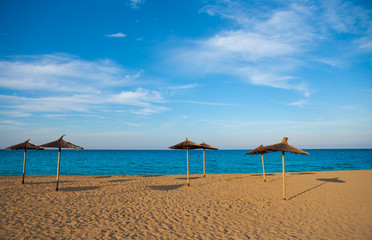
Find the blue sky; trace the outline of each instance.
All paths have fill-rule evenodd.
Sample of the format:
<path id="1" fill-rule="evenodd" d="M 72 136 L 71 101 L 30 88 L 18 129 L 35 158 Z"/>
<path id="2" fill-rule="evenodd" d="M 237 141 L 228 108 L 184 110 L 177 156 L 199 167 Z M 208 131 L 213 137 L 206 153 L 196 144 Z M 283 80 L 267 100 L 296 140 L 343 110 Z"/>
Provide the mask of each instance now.
<path id="1" fill-rule="evenodd" d="M 287 135 L 289 144 L 303 148 L 372 148 L 372 5 L 370 1 L 343 1 L 339 0 L 319 1 L 229 1 L 188 0 L 52 1 L 24 1 L 2 0 L 0 4 L 0 149 L 31 138 L 31 143 L 42 144 L 56 139 L 66 133 L 66 140 L 87 148 L 110 149 L 164 149 L 187 138 L 196 142 L 206 142 L 219 148 L 234 149 L 246 149 L 278 142 Z"/>

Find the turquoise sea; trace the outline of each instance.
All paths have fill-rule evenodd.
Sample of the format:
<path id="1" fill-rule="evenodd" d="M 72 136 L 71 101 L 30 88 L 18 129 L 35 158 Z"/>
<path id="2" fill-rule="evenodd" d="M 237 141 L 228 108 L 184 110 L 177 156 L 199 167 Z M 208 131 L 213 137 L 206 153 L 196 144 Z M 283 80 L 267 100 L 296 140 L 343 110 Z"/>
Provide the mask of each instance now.
<path id="1" fill-rule="evenodd" d="M 66 150 L 62 149 L 60 175 L 163 175 L 186 174 L 186 150 Z M 286 171 L 293 172 L 326 171 L 339 170 L 355 170 L 372 169 L 372 149 L 303 149 L 309 152 L 310 156 L 286 153 Z M 261 155 L 244 155 L 250 150 L 206 150 L 206 173 L 214 174 L 231 173 L 258 173 L 262 172 Z M 45 150 L 41 151 L 29 150 L 27 152 L 26 175 L 55 175 L 57 170 L 57 164 L 58 150 Z M 0 150 L 0 176 L 22 176 L 24 150 Z M 278 172 L 282 171 L 281 152 L 275 152 L 264 155 L 266 172 Z M 190 174 L 203 174 L 203 150 L 190 150 Z"/>

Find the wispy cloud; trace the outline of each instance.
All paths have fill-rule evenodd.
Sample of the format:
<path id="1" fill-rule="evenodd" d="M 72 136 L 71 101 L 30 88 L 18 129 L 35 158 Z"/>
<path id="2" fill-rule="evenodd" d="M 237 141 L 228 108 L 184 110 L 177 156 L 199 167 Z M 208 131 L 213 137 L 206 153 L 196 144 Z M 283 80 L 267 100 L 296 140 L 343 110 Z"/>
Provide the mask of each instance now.
<path id="1" fill-rule="evenodd" d="M 131 84 L 135 79 L 139 77 L 139 73 L 131 74 L 125 71 L 123 67 L 110 60 L 85 61 L 74 56 L 63 54 L 55 54 L 51 55 L 18 56 L 8 60 L 4 60 L 0 61 L 0 88 L 20 90 L 46 90 L 56 92 L 90 92 L 111 87 L 123 86 Z"/>
<path id="2" fill-rule="evenodd" d="M 62 96 L 40 97 L 11 96 L 5 95 L 0 95 L 1 101 L 8 103 L 8 108 L 10 108 L 27 113 L 33 113 L 37 112 L 48 113 L 64 112 L 68 111 L 77 112 L 89 112 L 90 106 L 97 102 L 93 95 L 76 95 Z"/>
<path id="3" fill-rule="evenodd" d="M 143 108 L 136 110 L 132 110 L 131 112 L 138 115 L 149 116 L 151 115 L 160 113 L 165 111 L 169 111 L 170 109 L 170 108 L 162 106 L 148 106 L 150 107 Z"/>
<path id="4" fill-rule="evenodd" d="M 48 118 L 55 118 L 53 119 L 57 118 L 60 119 L 64 119 L 68 117 L 68 115 L 64 114 L 43 114 L 43 117 Z"/>
<path id="5" fill-rule="evenodd" d="M 290 106 L 292 106 L 303 107 L 309 103 L 309 101 L 305 99 L 302 99 L 288 104 Z"/>
<path id="6" fill-rule="evenodd" d="M 27 117 L 31 116 L 31 114 L 19 111 L 12 111 L 4 110 L 0 110 L 0 115 L 5 115 L 11 117 Z"/>
<path id="7" fill-rule="evenodd" d="M 111 38 L 123 38 L 127 36 L 126 34 L 119 32 L 120 33 L 111 34 L 107 34 L 106 37 Z"/>
<path id="8" fill-rule="evenodd" d="M 145 0 L 129 0 L 129 6 L 130 6 L 134 9 L 139 9 L 145 2 Z"/>
<path id="9" fill-rule="evenodd" d="M 257 121 L 229 121 L 219 120 L 205 119 L 203 121 L 213 125 L 220 126 L 227 129 L 231 128 L 231 129 L 235 128 L 247 131 L 251 131 L 253 129 L 257 129 L 261 130 L 274 125 L 279 129 L 286 129 L 289 125 L 291 130 L 303 129 L 305 130 L 322 127 L 338 127 L 342 126 L 355 125 L 354 119 L 340 119 L 318 120 L 310 120 L 306 121 L 292 120 L 277 120 L 273 121 L 269 120 L 267 121 L 263 120 Z M 364 125 L 366 124 L 371 125 L 367 122 L 372 119 L 361 119 L 360 122 Z M 267 128 L 271 131 L 274 131 L 270 128 Z"/>
<path id="10" fill-rule="evenodd" d="M 355 6 L 352 2 L 348 1 L 334 0 L 328 1 L 320 1 L 320 4 L 322 12 L 322 23 L 332 29 L 340 33 L 354 33 L 360 31 L 360 26 L 365 27 L 371 24 L 369 19 L 369 10 L 364 9 L 360 6 Z"/>
<path id="11" fill-rule="evenodd" d="M 183 101 L 181 102 L 195 104 L 203 105 L 207 105 L 222 106 L 230 106 L 234 104 L 223 103 L 213 102 L 194 101 Z"/>
<path id="12" fill-rule="evenodd" d="M 11 108 L 27 113 L 38 112 L 50 113 L 67 112 L 80 112 L 78 113 L 97 111 L 103 107 L 110 108 L 114 105 L 122 105 L 138 107 L 143 110 L 131 110 L 131 112 L 140 112 L 145 110 L 147 116 L 164 110 L 158 106 L 153 105 L 152 103 L 164 103 L 165 101 L 159 91 L 149 90 L 140 88 L 133 91 L 123 91 L 117 94 L 82 94 L 63 96 L 39 97 L 22 97 L 16 96 L 0 95 L 0 100 L 8 103 Z"/>
<path id="13" fill-rule="evenodd" d="M 339 68 L 341 68 L 345 65 L 337 59 L 321 58 L 314 58 L 314 61 L 328 65 L 334 67 Z"/>
<path id="14" fill-rule="evenodd" d="M 27 125 L 26 123 L 10 120 L 2 120 L 4 121 L 0 121 L 0 124 L 13 125 L 18 125 L 16 126 L 23 125 Z"/>
<path id="15" fill-rule="evenodd" d="M 363 112 L 364 110 L 364 109 L 357 105 L 344 105 L 346 106 L 342 106 L 341 109 L 350 111 L 354 111 Z"/>
<path id="16" fill-rule="evenodd" d="M 107 100 L 113 103 L 114 103 L 137 106 L 143 106 L 147 107 L 150 106 L 150 102 L 154 102 L 161 103 L 165 101 L 159 91 L 152 91 L 145 89 L 139 88 L 134 91 L 123 91 L 120 93 L 116 95 L 114 95 L 110 98 Z"/>
<path id="17" fill-rule="evenodd" d="M 173 86 L 168 88 L 168 89 L 173 90 L 188 89 L 195 88 L 199 86 L 199 84 L 198 83 L 195 83 L 191 84 L 177 86 Z"/>
<path id="18" fill-rule="evenodd" d="M 164 104 L 166 101 L 161 93 L 156 90 L 146 89 L 138 87 L 134 88 L 141 73 L 128 74 L 123 67 L 109 60 L 90 61 L 82 60 L 73 56 L 61 54 L 54 55 L 30 56 L 19 57 L 6 61 L 0 61 L 0 88 L 9 90 L 16 91 L 16 94 L 1 94 L 0 98 L 6 107 L 2 107 L 0 114 L 11 116 L 29 116 L 31 113 L 40 112 L 54 115 L 67 112 L 92 112 L 123 106 L 131 106 L 126 112 L 143 111 L 146 109 L 146 115 L 154 114 L 164 110 L 160 108 L 159 104 Z M 32 94 L 28 93 L 32 89 Z"/>
<path id="19" fill-rule="evenodd" d="M 316 60 L 334 67 L 342 67 L 343 65 L 340 60 L 335 60 L 338 56 L 329 56 L 319 55 L 318 48 L 323 42 L 329 40 L 331 36 L 340 32 L 354 34 L 357 39 L 368 27 L 368 16 L 367 11 L 355 6 L 351 3 L 346 3 L 339 1 L 327 1 L 323 4 L 308 2 L 304 3 L 289 1 L 275 1 L 275 8 L 267 8 L 257 0 L 249 3 L 242 1 L 223 0 L 219 1 L 211 1 L 200 11 L 214 17 L 219 17 L 231 20 L 232 24 L 230 29 L 225 29 L 210 37 L 189 42 L 187 47 L 174 51 L 174 57 L 172 61 L 181 65 L 180 69 L 187 69 L 192 68 L 195 73 L 199 74 L 220 73 L 229 75 L 252 84 L 298 91 L 308 98 L 311 93 L 311 86 L 308 79 L 300 79 L 297 74 L 299 70 L 307 67 L 305 63 Z M 360 47 L 368 48 L 369 44 L 367 40 L 361 40 Z"/>
<path id="20" fill-rule="evenodd" d="M 198 70 L 207 73 L 217 72 L 232 75 L 244 81 L 257 85 L 262 85 L 279 88 L 290 89 L 301 91 L 308 96 L 310 92 L 306 83 L 302 80 L 297 79 L 292 74 L 300 64 L 295 57 L 304 52 L 307 41 L 311 41 L 317 36 L 311 27 L 304 24 L 303 17 L 305 10 L 298 7 L 291 7 L 285 10 L 277 10 L 264 14 L 265 18 L 261 19 L 251 19 L 249 13 L 254 10 L 236 1 L 221 1 L 218 3 L 209 5 L 202 10 L 212 16 L 219 16 L 231 19 L 236 22 L 238 27 L 234 30 L 225 30 L 209 38 L 195 42 L 193 48 L 179 51 L 177 55 L 181 60 L 183 64 L 195 65 L 199 67 Z"/>
<path id="21" fill-rule="evenodd" d="M 323 28 L 329 29 L 328 33 L 332 30 L 337 32 L 338 34 L 347 33 L 352 36 L 355 36 L 354 42 L 356 46 L 365 51 L 372 51 L 372 28 L 371 13 L 370 9 L 359 6 L 354 5 L 352 1 L 330 0 L 332 1 L 320 1 L 323 11 L 322 20 Z"/>
<path id="22" fill-rule="evenodd" d="M 119 119 L 114 119 L 121 124 L 126 125 L 133 127 L 138 127 L 142 126 L 140 124 L 127 121 L 126 121 Z"/>

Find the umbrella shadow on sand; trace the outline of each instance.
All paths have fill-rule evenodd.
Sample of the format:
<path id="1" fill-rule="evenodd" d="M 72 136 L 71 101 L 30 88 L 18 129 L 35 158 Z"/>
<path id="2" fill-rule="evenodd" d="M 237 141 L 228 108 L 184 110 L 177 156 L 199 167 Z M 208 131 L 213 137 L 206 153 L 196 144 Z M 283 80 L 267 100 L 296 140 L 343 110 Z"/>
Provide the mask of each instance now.
<path id="1" fill-rule="evenodd" d="M 54 181 L 51 181 L 47 182 L 27 182 L 26 184 L 34 185 L 43 184 L 51 184 L 56 182 Z M 71 183 L 75 181 L 73 181 L 60 181 L 60 183 Z"/>
<path id="2" fill-rule="evenodd" d="M 130 179 L 120 179 L 116 180 L 109 180 L 109 182 L 120 182 L 133 181 Z"/>
<path id="3" fill-rule="evenodd" d="M 276 174 L 269 173 L 265 173 L 265 176 L 273 176 Z M 255 176 L 260 177 L 264 174 L 251 174 L 251 176 Z"/>
<path id="4" fill-rule="evenodd" d="M 289 175 L 309 175 L 314 174 L 316 173 L 308 172 L 300 172 L 298 173 L 292 173 Z"/>
<path id="5" fill-rule="evenodd" d="M 184 177 L 179 177 L 181 178 L 175 178 L 181 180 L 185 180 L 188 178 Z M 200 177 L 189 177 L 189 179 L 198 179 L 202 177 Z"/>
<path id="6" fill-rule="evenodd" d="M 164 176 L 162 175 L 138 175 L 141 177 L 146 178 L 157 177 Z"/>
<path id="7" fill-rule="evenodd" d="M 325 184 L 330 182 L 331 183 L 347 183 L 344 181 L 339 179 L 339 177 L 335 177 L 337 178 L 319 178 L 315 180 L 321 181 L 323 182 L 319 184 L 304 191 L 295 195 L 295 196 L 290 197 L 289 200 L 290 200 L 304 194 L 321 186 Z"/>
<path id="8" fill-rule="evenodd" d="M 345 183 L 345 181 L 341 180 L 339 180 L 339 177 L 335 177 L 337 178 L 327 178 L 321 179 L 319 178 L 315 180 L 326 182 L 325 183 L 327 182 L 340 183 Z"/>
<path id="9" fill-rule="evenodd" d="M 150 189 L 155 190 L 162 190 L 164 191 L 175 190 L 184 186 L 186 185 L 184 184 L 180 184 L 176 185 L 168 185 L 152 186 L 148 186 Z"/>
<path id="10" fill-rule="evenodd" d="M 80 187 L 68 187 L 60 188 L 59 191 L 73 192 L 82 191 L 95 190 L 101 187 L 99 186 L 84 186 Z"/>

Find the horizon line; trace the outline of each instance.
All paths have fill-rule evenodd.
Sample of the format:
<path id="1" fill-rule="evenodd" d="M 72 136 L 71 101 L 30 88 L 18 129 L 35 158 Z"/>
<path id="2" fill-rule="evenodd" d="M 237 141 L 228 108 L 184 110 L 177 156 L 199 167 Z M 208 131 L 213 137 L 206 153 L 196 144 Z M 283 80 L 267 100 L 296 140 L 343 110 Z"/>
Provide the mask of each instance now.
<path id="1" fill-rule="evenodd" d="M 158 148 L 150 148 L 146 149 L 136 148 L 89 148 L 77 149 L 63 148 L 63 150 L 75 150 L 73 151 L 82 150 L 145 150 L 143 151 L 152 150 L 187 150 L 185 149 L 178 149 Z M 335 147 L 333 148 L 302 148 L 300 149 L 311 150 L 372 150 L 372 147 L 358 147 L 354 148 L 350 147 Z M 218 148 L 218 150 L 251 150 L 255 148 L 253 148 Z M 44 150 L 57 150 L 57 148 L 44 148 Z M 202 148 L 198 149 L 188 149 L 191 150 L 202 150 Z M 2 148 L 0 150 L 6 150 L 8 149 Z M 29 150 L 35 150 L 33 149 L 26 149 Z M 18 150 L 22 150 L 24 149 L 20 149 Z M 205 149 L 208 150 L 210 149 Z"/>

